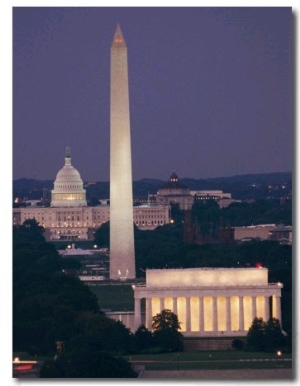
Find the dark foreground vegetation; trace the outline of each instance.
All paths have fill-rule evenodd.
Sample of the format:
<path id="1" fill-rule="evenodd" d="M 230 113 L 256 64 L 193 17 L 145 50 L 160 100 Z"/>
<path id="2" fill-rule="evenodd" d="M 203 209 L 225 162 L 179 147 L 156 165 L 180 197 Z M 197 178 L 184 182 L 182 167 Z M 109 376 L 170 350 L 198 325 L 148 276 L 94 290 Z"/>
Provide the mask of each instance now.
<path id="1" fill-rule="evenodd" d="M 281 282 L 284 286 L 282 292 L 282 311 L 283 329 L 290 334 L 292 330 L 292 246 L 269 240 L 263 241 L 254 240 L 249 242 L 226 244 L 219 243 L 201 245 L 183 242 L 184 224 L 184 214 L 174 205 L 171 212 L 176 223 L 160 227 L 152 231 L 142 231 L 135 227 L 135 241 L 136 269 L 137 277 L 144 278 L 146 269 L 151 268 L 161 269 L 174 268 L 221 267 L 227 268 L 248 267 L 254 267 L 258 264 L 269 269 L 269 283 Z M 209 201 L 205 203 L 197 203 L 193 208 L 193 215 L 203 233 L 214 231 L 221 222 L 225 225 L 229 223 L 232 226 L 244 226 L 253 224 L 280 223 L 292 224 L 292 205 L 290 201 L 282 203 L 278 200 L 259 200 L 250 204 L 244 203 L 231 205 L 227 208 L 221 210 L 215 201 Z M 95 243 L 100 246 L 109 246 L 109 223 L 105 223 L 95 232 Z"/>
<path id="2" fill-rule="evenodd" d="M 63 263 L 53 244 L 46 243 L 43 237 L 42 228 L 38 227 L 34 220 L 29 220 L 22 226 L 14 228 L 13 244 L 13 348 L 14 352 L 26 352 L 35 357 L 41 356 L 55 358 L 45 362 L 41 370 L 41 377 L 60 378 L 112 377 L 119 378 L 137 377 L 137 375 L 126 360 L 117 357 L 121 354 L 131 353 L 134 349 L 134 338 L 132 333 L 120 322 L 109 319 L 99 309 L 96 296 L 76 277 L 62 273 Z"/>
<path id="3" fill-rule="evenodd" d="M 41 376 L 47 378 L 96 378 L 100 377 L 129 378 L 138 376 L 124 356 L 145 352 L 180 352 L 183 348 L 182 336 L 175 320 L 172 328 L 155 327 L 154 333 L 149 332 L 143 325 L 134 334 L 120 322 L 108 319 L 100 309 L 97 297 L 76 276 L 76 268 L 79 263 L 74 261 L 72 272 L 72 261 L 62 259 L 53 243 L 46 243 L 43 234 L 44 230 L 33 220 L 26 220 L 22 226 L 15 227 L 13 233 L 13 352 L 25 352 L 34 357 L 49 357 L 42 367 Z M 254 266 L 258 262 L 269 269 L 269 282 L 282 282 L 284 286 L 282 293 L 282 307 L 283 329 L 288 333 L 284 340 L 275 345 L 291 351 L 292 331 L 292 252 L 290 245 L 282 245 L 273 241 L 255 241 L 238 245 L 211 244 L 201 245 L 183 243 L 183 224 L 180 219 L 181 214 L 177 211 L 178 219 L 174 224 L 159 228 L 154 231 L 140 231 L 135 228 L 136 272 L 139 277 L 144 278 L 146 268 L 205 267 L 245 267 Z M 96 232 L 97 245 L 107 245 L 109 238 L 107 223 Z M 241 348 L 236 341 L 234 349 L 246 349 L 267 351 L 271 348 L 267 344 L 259 347 L 249 342 Z M 270 327 L 263 326 L 263 341 L 267 342 L 267 332 Z M 211 217 L 202 214 L 203 221 L 209 222 Z M 261 341 L 261 329 L 257 328 L 259 335 Z"/>

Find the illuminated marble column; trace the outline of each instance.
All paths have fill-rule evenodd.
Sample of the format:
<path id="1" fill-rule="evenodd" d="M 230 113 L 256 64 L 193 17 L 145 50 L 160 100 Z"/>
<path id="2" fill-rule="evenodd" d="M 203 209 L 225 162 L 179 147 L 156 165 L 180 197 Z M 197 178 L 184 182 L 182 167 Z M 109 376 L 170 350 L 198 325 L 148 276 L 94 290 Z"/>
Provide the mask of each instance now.
<path id="1" fill-rule="evenodd" d="M 265 296 L 265 321 L 267 322 L 269 320 L 270 316 L 270 309 L 269 300 L 269 296 Z"/>
<path id="2" fill-rule="evenodd" d="M 241 296 L 239 296 L 239 330 L 244 331 L 244 310 L 243 297 Z"/>
<path id="3" fill-rule="evenodd" d="M 147 319 L 146 322 L 146 326 L 151 332 L 152 328 L 152 299 L 150 298 L 146 298 L 146 315 Z"/>
<path id="4" fill-rule="evenodd" d="M 140 299 L 135 298 L 134 301 L 134 312 L 135 318 L 134 322 L 135 330 L 139 329 L 138 328 L 141 324 L 141 303 Z"/>
<path id="5" fill-rule="evenodd" d="M 178 316 L 177 302 L 177 298 L 172 298 L 173 300 L 173 313 L 177 315 Z"/>
<path id="6" fill-rule="evenodd" d="M 257 296 L 252 296 L 252 322 L 257 315 L 256 297 Z"/>
<path id="7" fill-rule="evenodd" d="M 186 297 L 186 331 L 191 331 L 191 312 L 190 301 L 190 297 Z"/>
<path id="8" fill-rule="evenodd" d="M 127 48 L 119 24 L 116 30 L 111 48 L 110 108 L 110 279 L 135 279 L 135 273 L 134 230 L 133 221 L 132 171 L 131 166 L 131 150 L 130 127 L 129 104 L 128 75 Z"/>
<path id="9" fill-rule="evenodd" d="M 203 297 L 199 297 L 199 315 L 200 313 L 199 318 L 199 332 L 204 331 L 204 301 Z"/>
<path id="10" fill-rule="evenodd" d="M 217 305 L 217 297 L 212 297 L 213 301 L 213 331 L 217 331 L 218 329 L 218 322 Z"/>
<path id="11" fill-rule="evenodd" d="M 164 308 L 164 298 L 160 298 L 159 301 L 160 299 L 159 305 L 160 303 L 160 311 L 161 313 Z"/>
<path id="12" fill-rule="evenodd" d="M 280 325 L 282 323 L 281 308 L 281 297 L 277 296 L 276 297 L 276 318 L 280 321 Z"/>
<path id="13" fill-rule="evenodd" d="M 230 297 L 226 297 L 226 331 L 231 331 L 231 320 L 230 303 Z"/>

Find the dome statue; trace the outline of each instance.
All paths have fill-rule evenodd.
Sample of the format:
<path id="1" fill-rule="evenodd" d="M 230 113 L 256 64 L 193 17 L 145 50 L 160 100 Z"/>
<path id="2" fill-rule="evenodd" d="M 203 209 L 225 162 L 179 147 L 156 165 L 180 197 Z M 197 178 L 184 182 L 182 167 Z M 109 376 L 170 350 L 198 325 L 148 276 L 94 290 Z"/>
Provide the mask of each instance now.
<path id="1" fill-rule="evenodd" d="M 83 187 L 83 182 L 81 178 L 80 173 L 71 164 L 70 148 L 66 147 L 65 165 L 59 171 L 54 182 L 54 188 L 51 192 L 51 207 L 76 207 L 87 206 L 86 197 L 86 191 Z"/>

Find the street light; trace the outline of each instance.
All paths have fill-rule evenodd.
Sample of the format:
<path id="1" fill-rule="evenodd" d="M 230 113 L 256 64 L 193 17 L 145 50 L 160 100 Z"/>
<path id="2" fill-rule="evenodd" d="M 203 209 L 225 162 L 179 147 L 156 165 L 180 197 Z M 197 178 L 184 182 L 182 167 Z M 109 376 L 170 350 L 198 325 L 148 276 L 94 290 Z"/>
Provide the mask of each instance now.
<path id="1" fill-rule="evenodd" d="M 279 362 L 278 365 L 279 368 L 280 366 L 280 358 L 282 354 L 282 353 L 279 349 L 276 353 L 277 357 L 277 362 Z"/>

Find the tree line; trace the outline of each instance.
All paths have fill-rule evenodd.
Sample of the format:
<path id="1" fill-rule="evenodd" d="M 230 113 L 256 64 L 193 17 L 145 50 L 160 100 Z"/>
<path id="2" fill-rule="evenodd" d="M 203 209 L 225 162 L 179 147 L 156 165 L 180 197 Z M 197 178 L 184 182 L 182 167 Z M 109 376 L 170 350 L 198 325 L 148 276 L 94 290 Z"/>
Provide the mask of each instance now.
<path id="1" fill-rule="evenodd" d="M 158 315 L 153 321 L 153 332 L 148 331 L 143 325 L 134 333 L 121 322 L 108 318 L 99 308 L 96 296 L 74 275 L 64 273 L 69 270 L 70 259 L 62 259 L 54 245 L 45 241 L 44 236 L 44 229 L 34 220 L 26 220 L 22 226 L 14 226 L 13 231 L 13 352 L 27 353 L 32 357 L 49 357 L 44 362 L 40 372 L 42 378 L 135 378 L 137 374 L 128 361 L 122 358 L 123 355 L 149 351 L 154 352 L 175 351 L 183 349 L 183 338 L 179 331 L 179 323 L 176 315 L 163 314 L 166 324 Z"/>
<path id="2" fill-rule="evenodd" d="M 107 318 L 99 308 L 96 296 L 74 275 L 65 273 L 64 269 L 69 267 L 70 263 L 61 258 L 53 244 L 45 242 L 44 229 L 34 220 L 26 220 L 22 226 L 14 226 L 13 232 L 13 352 L 26 352 L 33 356 L 48 356 L 57 358 L 45 362 L 41 373 L 43 377 L 113 377 L 117 378 L 136 377 L 137 375 L 128 362 L 119 356 L 147 351 L 160 352 L 168 350 L 179 351 L 183 348 L 179 325 L 175 321 L 172 328 L 163 328 L 154 325 L 154 332 L 150 332 L 142 325 L 134 334 L 120 322 Z M 187 245 L 181 240 L 182 224 L 167 225 L 151 232 L 135 229 L 136 239 L 137 268 L 142 276 L 144 269 L 183 266 L 219 266 L 222 260 L 224 266 L 238 257 L 241 265 L 246 266 L 257 259 L 273 268 L 271 273 L 273 280 L 282 281 L 291 294 L 291 251 L 289 246 L 281 246 L 275 242 L 260 243 L 255 242 L 240 246 L 241 250 L 235 253 L 231 246 L 203 246 Z M 283 320 L 286 325 L 291 324 L 291 305 L 285 300 L 283 291 Z M 58 345 L 63 341 L 63 350 L 58 353 Z"/>

